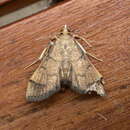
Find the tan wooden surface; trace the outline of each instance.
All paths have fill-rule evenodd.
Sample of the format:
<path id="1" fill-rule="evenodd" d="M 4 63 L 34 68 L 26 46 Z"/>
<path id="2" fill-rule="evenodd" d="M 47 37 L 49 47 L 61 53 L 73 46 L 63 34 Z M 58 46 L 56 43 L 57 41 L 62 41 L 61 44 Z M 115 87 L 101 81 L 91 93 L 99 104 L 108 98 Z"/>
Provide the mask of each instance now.
<path id="1" fill-rule="evenodd" d="M 23 20 L 4 28 L 0 29 L 0 130 L 129 130 L 130 128 L 130 0 L 71 0 Z M 94 48 L 88 48 L 84 41 L 82 44 L 88 52 L 89 52 L 104 60 L 100 62 L 90 58 L 92 62 L 103 75 L 106 83 L 105 85 L 105 89 L 107 93 L 107 97 L 103 98 L 95 95 L 90 96 L 86 95 L 80 95 L 66 88 L 65 92 L 60 92 L 48 99 L 39 103 L 28 103 L 25 98 L 25 94 L 28 80 L 31 75 L 39 65 L 37 64 L 24 71 L 24 68 L 35 60 L 40 54 L 48 42 L 50 37 L 56 34 L 64 24 L 69 25 L 74 32 L 95 41 L 92 44 Z"/>

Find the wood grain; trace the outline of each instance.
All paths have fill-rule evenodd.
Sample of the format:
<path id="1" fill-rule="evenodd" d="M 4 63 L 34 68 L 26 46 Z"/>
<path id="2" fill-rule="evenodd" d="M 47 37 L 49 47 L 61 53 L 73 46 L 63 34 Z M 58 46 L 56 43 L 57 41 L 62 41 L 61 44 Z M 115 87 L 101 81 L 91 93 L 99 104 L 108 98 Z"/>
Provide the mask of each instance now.
<path id="1" fill-rule="evenodd" d="M 119 130 L 126 130 L 130 129 L 129 120 L 130 122 L 130 1 L 128 0 L 71 0 L 50 9 L 6 27 L 0 30 L 0 96 L 1 94 L 0 103 L 0 130 Z M 58 93 L 46 100 L 38 103 L 28 103 L 25 99 L 25 94 L 28 80 L 33 72 L 37 68 L 38 64 L 31 67 L 26 70 L 24 68 L 35 60 L 40 54 L 48 42 L 50 37 L 60 30 L 64 24 L 69 25 L 74 32 L 94 41 L 92 44 L 93 48 L 88 48 L 86 44 L 82 42 L 87 51 L 104 60 L 101 63 L 91 58 L 91 60 L 98 70 L 103 74 L 105 82 L 105 89 L 107 93 L 107 97 L 103 98 L 95 95 L 90 96 L 77 94 L 68 89 L 63 92 Z"/>
<path id="2" fill-rule="evenodd" d="M 41 0 L 27 0 L 29 1 L 25 0 L 3 0 L 3 3 L 1 0 L 0 5 L 6 4 L 3 6 L 1 6 L 0 11 L 0 16 L 6 15 L 18 10 L 21 8 L 23 8 L 32 4 Z"/>
<path id="3" fill-rule="evenodd" d="M 0 0 L 0 6 L 11 1 L 12 0 Z"/>

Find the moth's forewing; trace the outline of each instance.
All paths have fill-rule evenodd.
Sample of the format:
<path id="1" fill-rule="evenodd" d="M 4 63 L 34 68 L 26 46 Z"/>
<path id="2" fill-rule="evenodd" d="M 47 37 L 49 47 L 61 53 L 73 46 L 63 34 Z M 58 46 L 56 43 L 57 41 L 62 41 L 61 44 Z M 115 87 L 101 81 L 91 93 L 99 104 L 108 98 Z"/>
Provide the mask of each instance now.
<path id="1" fill-rule="evenodd" d="M 60 81 L 59 77 L 60 79 L 59 72 L 59 66 L 58 62 L 57 62 L 52 59 L 48 57 L 47 56 L 45 60 L 44 58 L 44 62 L 43 60 L 40 65 L 34 73 L 30 79 L 29 83 L 28 84 L 27 92 L 26 93 L 26 97 L 28 101 L 40 101 L 47 98 L 56 92 L 60 90 Z"/>
<path id="2" fill-rule="evenodd" d="M 76 65 L 73 61 L 72 64 L 72 69 L 73 67 L 72 76 L 72 84 L 71 88 L 76 91 L 80 93 L 85 94 L 90 91 L 94 91 L 98 94 L 102 96 L 106 95 L 105 94 L 105 92 L 103 86 L 102 78 L 103 78 L 102 76 L 94 66 L 89 60 L 87 56 L 84 54 L 83 53 L 79 60 L 77 60 Z M 79 52 L 81 51 L 77 52 L 77 53 L 81 53 Z"/>

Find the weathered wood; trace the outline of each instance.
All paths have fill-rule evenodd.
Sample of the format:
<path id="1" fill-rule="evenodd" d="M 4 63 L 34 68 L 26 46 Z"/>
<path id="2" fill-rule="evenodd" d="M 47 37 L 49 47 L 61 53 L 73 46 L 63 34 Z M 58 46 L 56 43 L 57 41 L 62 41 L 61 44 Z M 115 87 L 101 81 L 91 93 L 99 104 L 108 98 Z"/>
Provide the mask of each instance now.
<path id="1" fill-rule="evenodd" d="M 23 8 L 30 5 L 31 4 L 35 3 L 36 2 L 41 0 L 27 0 L 29 1 L 25 0 L 3 0 L 3 3 L 1 0 L 0 5 L 6 4 L 3 6 L 1 6 L 0 11 L 0 16 L 6 15 L 20 9 L 21 8 Z"/>
<path id="2" fill-rule="evenodd" d="M 0 130 L 57 130 L 109 130 L 126 130 L 130 129 L 129 123 L 130 117 L 130 109 L 129 111 L 130 103 L 130 38 L 130 0 L 82 0 L 72 0 L 65 3 L 18 22 L 0 30 L 0 96 L 1 94 L 0 103 Z M 33 62 L 40 54 L 47 44 L 49 37 L 55 34 L 64 24 L 69 25 L 75 32 L 96 42 L 91 43 L 94 48 L 87 48 L 87 46 L 84 42 L 83 44 L 89 52 L 104 60 L 103 62 L 99 62 L 93 59 L 91 61 L 103 75 L 106 83 L 105 88 L 108 97 L 104 98 L 97 96 L 80 95 L 75 93 L 68 89 L 66 89 L 64 93 L 59 93 L 48 99 L 39 103 L 28 103 L 25 99 L 25 94 L 28 80 L 31 75 L 38 65 L 38 64 L 25 70 L 23 68 Z"/>

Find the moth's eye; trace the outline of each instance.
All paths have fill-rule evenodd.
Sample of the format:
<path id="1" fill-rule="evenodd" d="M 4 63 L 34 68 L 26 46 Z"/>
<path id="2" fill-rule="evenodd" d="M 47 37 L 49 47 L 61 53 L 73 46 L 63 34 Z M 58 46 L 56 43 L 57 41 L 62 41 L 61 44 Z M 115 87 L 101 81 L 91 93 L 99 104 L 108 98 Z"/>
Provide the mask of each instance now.
<path id="1" fill-rule="evenodd" d="M 60 34 L 63 34 L 63 29 L 61 29 L 60 32 Z"/>
<path id="2" fill-rule="evenodd" d="M 52 38 L 51 41 L 54 42 L 56 41 L 56 38 Z"/>
<path id="3" fill-rule="evenodd" d="M 72 32 L 71 31 L 68 27 L 68 32 Z"/>

